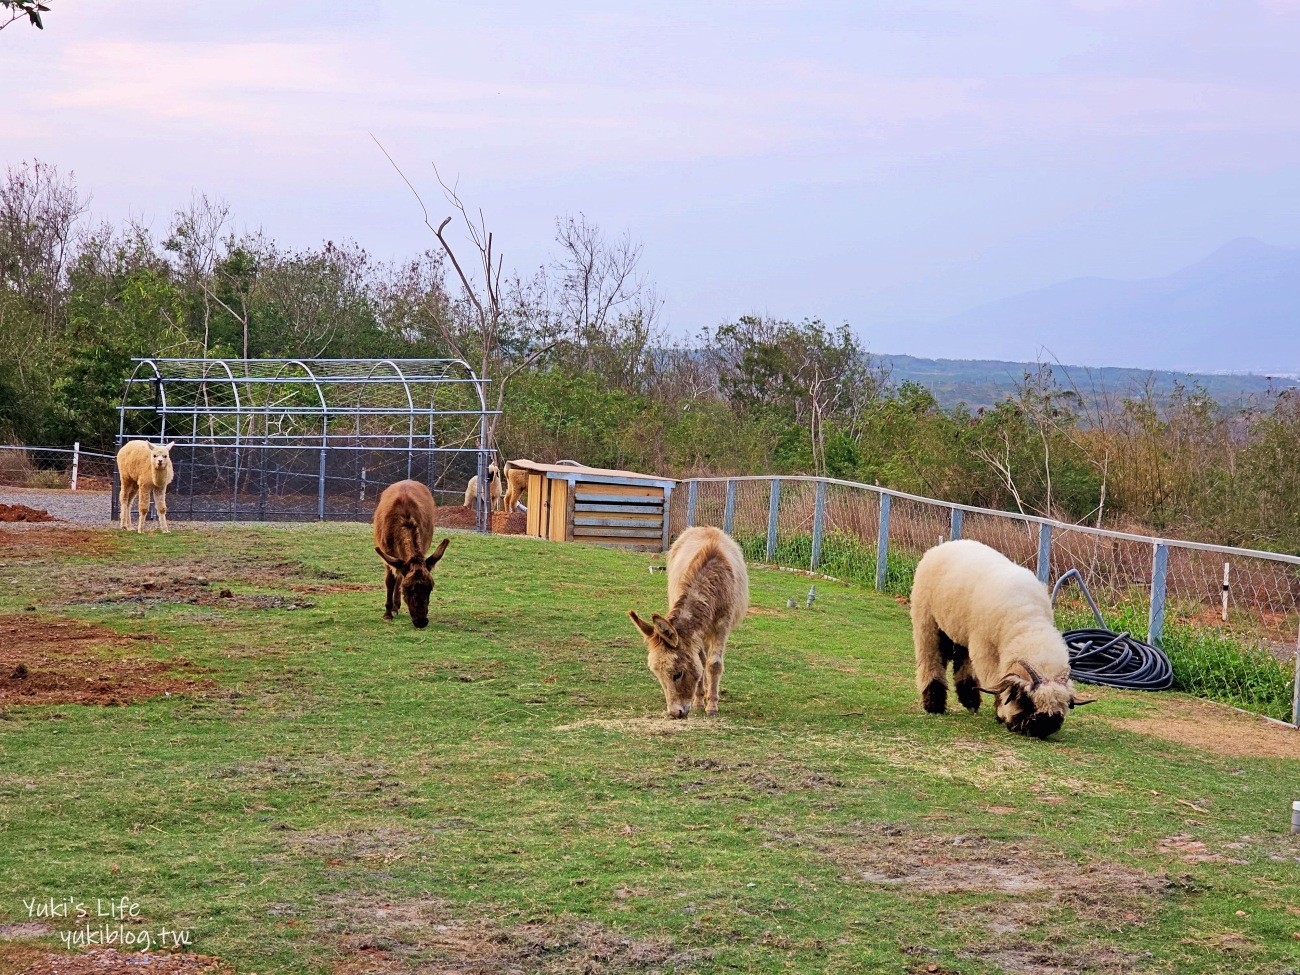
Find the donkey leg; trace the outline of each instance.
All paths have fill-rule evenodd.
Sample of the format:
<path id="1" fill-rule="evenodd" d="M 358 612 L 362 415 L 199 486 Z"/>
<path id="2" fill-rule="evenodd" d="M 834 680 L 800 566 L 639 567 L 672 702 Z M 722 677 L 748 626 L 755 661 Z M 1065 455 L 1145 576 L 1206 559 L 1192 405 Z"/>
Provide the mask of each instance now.
<path id="1" fill-rule="evenodd" d="M 719 641 L 714 651 L 710 656 L 707 664 L 706 677 L 708 684 L 708 694 L 706 715 L 711 717 L 718 715 L 721 676 L 724 670 L 724 660 L 727 638 L 723 636 Z"/>
<path id="2" fill-rule="evenodd" d="M 386 597 L 384 619 L 391 622 L 395 610 L 394 601 L 397 580 L 391 568 L 386 567 L 385 576 Z"/>
<path id="3" fill-rule="evenodd" d="M 942 643 L 946 638 L 933 618 L 921 612 L 913 620 L 913 632 L 916 667 L 916 681 L 925 711 L 932 714 L 942 714 L 946 709 L 947 692 L 946 667 Z"/>

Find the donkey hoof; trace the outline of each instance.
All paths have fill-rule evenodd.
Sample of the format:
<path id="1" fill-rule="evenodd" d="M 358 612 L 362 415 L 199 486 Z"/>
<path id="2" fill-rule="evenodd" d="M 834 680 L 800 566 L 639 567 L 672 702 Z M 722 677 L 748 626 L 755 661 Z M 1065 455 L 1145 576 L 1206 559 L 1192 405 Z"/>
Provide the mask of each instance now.
<path id="1" fill-rule="evenodd" d="M 382 618 L 386 621 L 392 621 L 393 617 L 392 613 L 386 612 Z"/>
<path id="2" fill-rule="evenodd" d="M 717 717 L 719 712 L 718 708 L 714 707 L 706 710 L 706 716 L 711 718 L 713 717 Z"/>

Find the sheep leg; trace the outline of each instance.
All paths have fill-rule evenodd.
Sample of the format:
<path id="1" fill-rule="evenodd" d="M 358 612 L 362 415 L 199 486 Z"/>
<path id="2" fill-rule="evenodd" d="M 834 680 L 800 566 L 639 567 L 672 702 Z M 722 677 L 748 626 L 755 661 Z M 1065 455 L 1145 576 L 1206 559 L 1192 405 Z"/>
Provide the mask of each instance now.
<path id="1" fill-rule="evenodd" d="M 948 640 L 952 648 L 951 658 L 955 688 L 959 703 L 971 713 L 977 713 L 981 704 L 981 694 L 970 658 L 968 648 Z"/>
<path id="2" fill-rule="evenodd" d="M 918 613 L 913 622 L 913 632 L 915 652 L 917 689 L 920 693 L 924 710 L 932 715 L 945 713 L 948 687 L 946 677 L 946 662 L 943 655 L 942 642 L 947 639 L 933 619 Z"/>
<path id="3" fill-rule="evenodd" d="M 385 575 L 386 597 L 384 619 L 388 621 L 392 620 L 395 612 L 399 609 L 400 593 L 398 586 L 399 581 L 390 567 L 386 567 Z"/>

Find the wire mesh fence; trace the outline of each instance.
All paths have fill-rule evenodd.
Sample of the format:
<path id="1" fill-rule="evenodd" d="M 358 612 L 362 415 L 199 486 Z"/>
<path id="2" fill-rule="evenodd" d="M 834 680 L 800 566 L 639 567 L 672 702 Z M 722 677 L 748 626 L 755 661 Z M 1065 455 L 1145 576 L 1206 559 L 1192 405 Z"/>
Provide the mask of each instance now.
<path id="1" fill-rule="evenodd" d="M 30 447 L 19 445 L 0 445 L 0 485 L 26 488 L 100 490 L 111 490 L 115 468 L 114 455 L 82 450 L 79 445 L 69 448 L 43 447 Z"/>
<path id="2" fill-rule="evenodd" d="M 750 561 L 813 571 L 899 595 L 909 594 L 915 568 L 925 550 L 946 539 L 971 538 L 993 547 L 1048 583 L 1077 568 L 1105 614 L 1107 627 L 1160 645 L 1172 660 L 1176 688 L 1292 723 L 1300 723 L 1300 557 L 1148 537 L 936 501 L 851 482 L 809 477 L 690 478 L 671 494 L 670 528 L 674 538 L 691 525 L 713 525 L 731 533 Z M 1080 590 L 1063 587 L 1057 603 L 1057 621 L 1063 630 L 1092 625 L 1092 616 Z"/>

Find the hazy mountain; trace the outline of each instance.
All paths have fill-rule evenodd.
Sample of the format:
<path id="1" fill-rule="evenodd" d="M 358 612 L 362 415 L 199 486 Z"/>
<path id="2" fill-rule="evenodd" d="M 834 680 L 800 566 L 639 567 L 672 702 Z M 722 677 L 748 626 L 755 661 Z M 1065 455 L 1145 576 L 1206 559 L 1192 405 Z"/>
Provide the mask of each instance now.
<path id="1" fill-rule="evenodd" d="M 990 406 L 1006 398 L 1026 373 L 1035 370 L 1034 363 L 992 360 L 927 359 L 904 355 L 882 355 L 894 383 L 915 382 L 931 390 L 941 405 L 950 407 L 962 402 L 973 408 Z M 1118 398 L 1136 391 L 1150 378 L 1158 394 L 1168 394 L 1177 381 L 1185 386 L 1200 385 L 1217 401 L 1231 407 L 1240 406 L 1252 399 L 1261 399 L 1269 390 L 1294 385 L 1291 381 L 1274 381 L 1255 375 L 1196 374 L 1118 367 L 1054 366 L 1054 375 L 1063 385 L 1076 387 L 1084 397 L 1098 396 L 1105 392 Z"/>
<path id="2" fill-rule="evenodd" d="M 952 358 L 1025 360 L 1044 355 L 1060 361 L 1204 372 L 1249 371 L 1264 374 L 1300 374 L 1300 252 L 1245 238 L 1232 241 L 1199 262 L 1167 276 L 1130 281 L 1082 277 L 993 302 L 937 322 L 889 329 L 889 343 L 916 356 L 939 355 Z"/>

